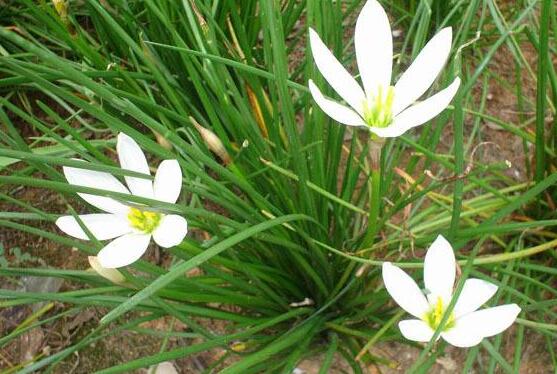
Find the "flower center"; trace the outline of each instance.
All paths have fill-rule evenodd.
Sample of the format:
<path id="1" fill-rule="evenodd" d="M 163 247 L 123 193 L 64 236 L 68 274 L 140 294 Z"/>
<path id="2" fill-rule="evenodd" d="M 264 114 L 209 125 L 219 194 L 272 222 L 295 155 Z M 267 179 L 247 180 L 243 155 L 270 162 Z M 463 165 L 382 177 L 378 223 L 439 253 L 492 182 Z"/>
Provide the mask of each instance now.
<path id="1" fill-rule="evenodd" d="M 395 92 L 393 86 L 388 86 L 386 90 L 381 86 L 379 86 L 376 94 L 366 98 L 363 103 L 363 114 L 364 120 L 369 127 L 386 127 L 391 123 L 393 118 L 392 111 L 392 106 Z"/>
<path id="2" fill-rule="evenodd" d="M 431 329 L 436 330 L 439 326 L 443 317 L 446 308 L 443 304 L 443 301 L 441 297 L 438 297 L 435 306 L 432 306 L 431 310 L 425 314 L 423 320 L 428 324 Z M 455 326 L 455 322 L 454 313 L 452 313 L 449 317 L 444 326 L 443 331 L 446 331 Z"/>
<path id="3" fill-rule="evenodd" d="M 162 216 L 160 213 L 145 210 L 141 210 L 136 208 L 130 208 L 129 212 L 127 216 L 131 226 L 136 229 L 145 233 L 152 233 L 158 226 L 161 220 Z"/>

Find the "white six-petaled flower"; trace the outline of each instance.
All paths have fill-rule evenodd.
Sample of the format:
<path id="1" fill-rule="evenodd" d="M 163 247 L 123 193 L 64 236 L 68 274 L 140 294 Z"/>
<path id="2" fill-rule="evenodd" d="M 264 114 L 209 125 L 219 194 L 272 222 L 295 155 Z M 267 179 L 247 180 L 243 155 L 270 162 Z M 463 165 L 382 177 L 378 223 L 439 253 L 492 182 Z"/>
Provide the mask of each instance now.
<path id="1" fill-rule="evenodd" d="M 319 70 L 325 79 L 345 102 L 347 106 L 326 98 L 312 80 L 309 81 L 309 89 L 315 101 L 326 114 L 340 123 L 351 126 L 365 127 L 378 137 L 397 137 L 409 130 L 430 120 L 446 108 L 456 93 L 460 84 L 460 79 L 456 78 L 449 86 L 423 101 L 414 104 L 430 87 L 440 72 L 448 57 L 451 49 L 452 32 L 450 27 L 443 29 L 430 40 L 407 70 L 403 73 L 395 85 L 391 87 L 393 51 L 391 28 L 385 11 L 376 0 L 368 0 L 357 19 L 354 39 L 356 58 L 363 89 L 328 49 L 314 30 L 310 28 L 309 32 L 312 55 Z"/>
<path id="2" fill-rule="evenodd" d="M 160 247 L 168 248 L 181 243 L 187 233 L 187 221 L 179 215 L 161 213 L 139 205 L 129 205 L 111 198 L 83 193 L 78 193 L 84 200 L 107 213 L 99 213 L 79 215 L 80 220 L 97 240 L 115 239 L 98 252 L 98 260 L 103 268 L 118 268 L 131 264 L 140 258 L 148 248 L 151 236 Z M 108 173 L 65 166 L 63 170 L 69 184 L 100 189 L 148 198 L 175 204 L 180 194 L 182 182 L 182 173 L 177 160 L 163 160 L 159 166 L 153 181 L 146 179 L 128 176 L 125 177 L 127 188 L 116 178 Z M 137 143 L 127 135 L 119 133 L 117 144 L 118 158 L 122 169 L 150 175 L 149 167 L 145 156 Z M 56 225 L 65 233 L 76 238 L 88 240 L 88 236 L 73 216 L 62 216 L 56 221 Z"/>
<path id="3" fill-rule="evenodd" d="M 430 341 L 439 326 L 447 307 L 451 301 L 456 274 L 456 262 L 452 247 L 443 236 L 439 236 L 427 251 L 424 263 L 424 271 L 425 295 L 411 277 L 401 269 L 389 263 L 384 263 L 382 271 L 384 283 L 387 290 L 399 306 L 416 318 L 399 322 L 399 327 L 403 336 L 410 340 L 422 342 Z M 456 347 L 469 347 L 479 344 L 483 339 L 500 333 L 509 327 L 515 320 L 521 309 L 517 304 L 509 304 L 477 310 L 494 295 L 497 290 L 497 286 L 483 280 L 470 278 L 466 280 L 454 308 L 439 336 Z"/>

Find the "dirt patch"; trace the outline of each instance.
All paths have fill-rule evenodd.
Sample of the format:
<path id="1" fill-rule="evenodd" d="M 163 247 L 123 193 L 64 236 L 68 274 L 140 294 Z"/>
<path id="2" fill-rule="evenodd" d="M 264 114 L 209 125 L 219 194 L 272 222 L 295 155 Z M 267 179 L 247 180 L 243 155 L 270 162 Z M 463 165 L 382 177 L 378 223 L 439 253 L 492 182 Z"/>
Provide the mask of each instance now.
<path id="1" fill-rule="evenodd" d="M 528 69 L 522 68 L 511 62 L 514 58 L 509 48 L 503 47 L 498 50 L 490 65 L 490 72 L 489 87 L 486 104 L 485 113 L 499 120 L 517 127 L 530 134 L 534 133 L 536 89 L 536 81 Z M 530 170 L 533 161 L 531 144 L 525 146 L 521 138 L 506 131 L 501 125 L 488 120 L 482 120 L 482 141 L 490 142 L 495 144 L 496 152 L 492 152 L 486 157 L 486 162 L 501 162 L 508 159 L 513 166 L 506 172 L 508 176 L 514 179 L 523 181 L 531 178 Z M 520 47 L 526 61 L 534 72 L 537 64 L 537 53 L 530 43 L 522 43 Z M 477 98 L 481 97 L 481 85 L 476 85 L 475 94 Z M 520 101 L 516 89 L 517 83 L 520 83 L 522 99 Z"/>

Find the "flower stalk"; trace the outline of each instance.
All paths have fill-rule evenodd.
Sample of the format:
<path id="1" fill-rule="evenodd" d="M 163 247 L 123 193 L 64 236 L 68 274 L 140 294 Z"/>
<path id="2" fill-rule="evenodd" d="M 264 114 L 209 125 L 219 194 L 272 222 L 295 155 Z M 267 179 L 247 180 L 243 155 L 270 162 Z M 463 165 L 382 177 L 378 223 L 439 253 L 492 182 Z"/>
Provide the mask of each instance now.
<path id="1" fill-rule="evenodd" d="M 381 201 L 381 178 L 382 174 L 381 167 L 381 153 L 384 142 L 380 139 L 371 139 L 370 144 L 370 174 L 371 182 L 369 185 L 369 193 L 370 197 L 369 202 L 369 207 L 368 226 L 361 247 L 366 248 L 372 245 L 379 228 L 379 216 Z"/>

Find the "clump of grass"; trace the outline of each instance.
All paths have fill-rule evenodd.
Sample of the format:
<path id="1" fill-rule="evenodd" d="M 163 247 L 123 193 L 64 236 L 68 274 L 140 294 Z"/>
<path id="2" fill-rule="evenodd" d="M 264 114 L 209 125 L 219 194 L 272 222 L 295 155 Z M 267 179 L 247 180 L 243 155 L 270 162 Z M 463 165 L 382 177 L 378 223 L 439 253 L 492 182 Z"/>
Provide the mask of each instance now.
<path id="1" fill-rule="evenodd" d="M 450 238 L 467 273 L 489 280 L 500 287 L 493 303 L 515 301 L 524 308 L 515 333 L 498 337 L 468 351 L 462 371 L 478 366 L 482 372 L 518 372 L 527 332 L 542 334 L 554 368 L 555 311 L 554 264 L 555 232 L 553 143 L 544 134 L 544 118 L 555 113 L 556 81 L 554 68 L 556 15 L 550 1 L 544 0 L 539 23 L 536 2 L 518 1 L 501 10 L 493 1 L 394 1 L 386 9 L 403 37 L 396 39 L 396 74 L 412 60 L 436 29 L 453 26 L 453 53 L 438 86 L 444 86 L 457 74 L 464 82 L 452 107 L 420 130 L 384 144 L 381 157 L 379 221 L 368 247 L 359 246 L 368 226 L 368 141 L 328 119 L 312 102 L 306 86 L 308 78 L 320 80 L 306 51 L 308 26 L 314 27 L 338 56 L 347 56 L 345 66 L 352 61 L 350 33 L 360 2 L 291 2 L 259 1 L 107 2 L 94 0 L 68 3 L 66 16 L 51 4 L 20 0 L 3 7 L 0 16 L 8 27 L 0 28 L 0 167 L 1 199 L 19 206 L 18 212 L 0 211 L 0 226 L 40 236 L 90 255 L 101 249 L 99 242 L 77 242 L 52 230 L 37 228 L 37 222 L 53 222 L 58 216 L 11 197 L 19 185 L 55 190 L 71 209 L 78 191 L 111 194 L 66 184 L 60 166 L 76 166 L 73 157 L 90 161 L 89 168 L 125 177 L 113 160 L 114 135 L 120 131 L 132 136 L 153 159 L 177 158 L 184 174 L 182 199 L 174 205 L 132 196 L 130 201 L 186 216 L 194 234 L 169 252 L 173 264 L 166 268 L 141 260 L 124 273 L 131 287 L 116 286 L 86 272 L 68 269 L 1 267 L 0 274 L 11 277 L 31 275 L 65 278 L 83 286 L 81 290 L 48 294 L 0 290 L 3 308 L 49 300 L 79 309 L 101 306 L 110 310 L 98 327 L 63 350 L 38 360 L 21 371 L 55 370 L 57 364 L 90 343 L 170 314 L 204 340 L 104 369 L 103 373 L 123 372 L 217 348 L 226 349 L 224 359 L 236 357 L 224 373 L 291 372 L 303 358 L 325 351 L 321 373 L 329 371 L 333 355 L 340 354 L 357 373 L 367 366 L 386 362 L 367 351 L 375 343 L 402 339 L 394 326 L 402 314 L 393 306 L 380 281 L 380 265 L 385 259 L 409 268 L 422 266 L 414 251 L 424 249 L 440 232 Z M 498 126 L 501 133 L 521 140 L 525 171 L 535 153 L 533 180 L 510 178 L 504 155 L 495 160 L 483 160 L 481 144 L 489 136 L 486 121 Z M 516 123 L 488 110 L 488 96 L 493 85 L 516 95 L 522 112 Z M 506 49 L 518 74 L 538 82 L 537 100 L 527 95 L 520 82 L 500 77 L 493 56 Z M 443 342 L 434 349 L 428 343 L 412 370 L 425 373 L 446 350 Z M 27 330 L 61 317 L 63 313 L 44 317 L 0 339 L 2 347 Z M 201 320 L 225 320 L 228 333 L 215 335 Z M 524 55 L 532 45 L 541 56 L 536 67 Z M 503 342 L 513 337 L 514 354 L 507 355 Z M 26 137 L 21 128 L 29 127 L 39 136 Z M 141 316 L 122 320 L 131 311 L 142 311 Z M 183 275 L 197 267 L 199 275 Z"/>

